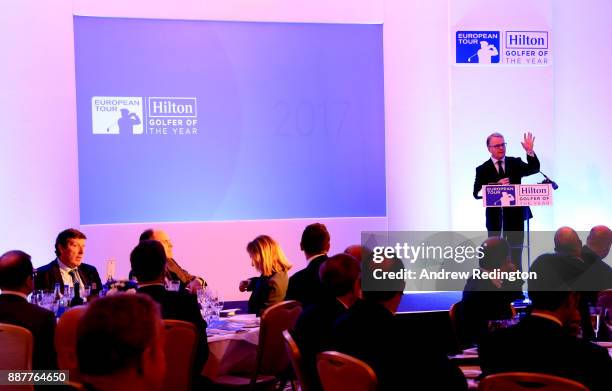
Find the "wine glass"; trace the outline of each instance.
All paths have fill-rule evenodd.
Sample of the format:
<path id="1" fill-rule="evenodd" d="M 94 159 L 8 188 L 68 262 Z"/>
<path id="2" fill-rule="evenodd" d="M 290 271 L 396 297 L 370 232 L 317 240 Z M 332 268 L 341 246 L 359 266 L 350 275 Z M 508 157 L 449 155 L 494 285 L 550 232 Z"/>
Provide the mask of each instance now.
<path id="1" fill-rule="evenodd" d="M 201 287 L 196 290 L 196 294 L 197 300 L 200 305 L 200 308 L 204 308 L 206 296 L 205 295 L 205 288 Z"/>
<path id="2" fill-rule="evenodd" d="M 600 320 L 602 309 L 601 307 L 594 306 L 590 306 L 589 309 L 590 318 L 594 333 L 595 337 L 595 341 L 596 339 L 597 341 L 600 322 Z"/>

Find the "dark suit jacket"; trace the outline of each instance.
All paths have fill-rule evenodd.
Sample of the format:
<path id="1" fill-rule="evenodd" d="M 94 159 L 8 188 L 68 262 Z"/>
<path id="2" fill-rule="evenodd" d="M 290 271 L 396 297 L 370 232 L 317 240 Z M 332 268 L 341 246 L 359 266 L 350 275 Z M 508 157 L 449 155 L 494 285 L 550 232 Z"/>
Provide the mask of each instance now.
<path id="1" fill-rule="evenodd" d="M 468 347 L 479 342 L 482 337 L 487 333 L 489 320 L 508 319 L 512 318 L 511 303 L 515 300 L 522 299 L 523 295 L 519 289 L 519 286 L 508 283 L 502 284 L 501 288 L 497 288 L 489 279 L 475 279 L 471 277 L 467 282 L 463 292 L 462 300 L 460 303 L 456 314 L 458 326 L 458 338 L 463 346 Z"/>
<path id="2" fill-rule="evenodd" d="M 532 287 L 538 290 L 565 290 L 569 288 L 577 291 L 581 290 L 579 284 L 582 276 L 587 269 L 586 265 L 581 259 L 557 253 L 546 253 L 537 257 L 531 266 L 530 270 L 537 273 L 538 279 L 530 281 L 530 290 Z M 545 276 L 544 280 L 541 276 Z"/>
<path id="3" fill-rule="evenodd" d="M 586 270 L 580 278 L 578 282 L 578 287 L 586 291 L 597 292 L 608 289 L 612 289 L 612 268 L 587 246 L 583 246 L 581 254 L 581 258 L 585 264 Z"/>
<path id="4" fill-rule="evenodd" d="M 326 292 L 324 292 L 319 275 L 319 269 L 322 263 L 328 259 L 328 255 L 322 255 L 311 260 L 305 268 L 295 273 L 289 280 L 289 284 L 286 297 L 287 300 L 297 300 L 305 307 L 311 304 L 322 301 L 324 298 L 329 297 Z"/>
<path id="5" fill-rule="evenodd" d="M 166 290 L 164 286 L 160 285 L 150 285 L 139 288 L 138 292 L 148 295 L 160 304 L 162 316 L 163 319 L 168 319 L 181 320 L 195 324 L 199 337 L 199 341 L 196 353 L 196 361 L 194 365 L 194 371 L 201 371 L 203 366 L 207 359 L 209 354 L 206 331 L 207 324 L 202 317 L 199 304 L 195 295 L 182 291 L 174 292 Z"/>
<path id="6" fill-rule="evenodd" d="M 247 290 L 252 292 L 248 302 L 248 312 L 256 314 L 259 316 L 265 309 L 272 305 L 280 302 L 284 300 L 286 295 L 288 283 L 288 278 L 287 274 L 286 271 L 275 273 L 272 276 L 268 277 L 263 276 L 251 278 Z"/>
<path id="7" fill-rule="evenodd" d="M 316 303 L 309 306 L 301 313 L 296 323 L 294 334 L 295 339 L 301 352 L 304 365 L 308 377 L 313 380 L 311 387 L 312 390 L 323 390 L 318 379 L 316 364 L 316 354 L 333 348 L 333 328 L 336 321 L 339 317 L 347 311 L 345 307 L 340 301 L 335 298 L 329 298 L 320 303 Z"/>
<path id="8" fill-rule="evenodd" d="M 394 315 L 381 305 L 367 300 L 363 300 L 353 305 L 336 323 L 333 334 L 335 349 L 360 359 L 369 364 L 376 373 L 379 383 L 379 390 L 467 390 L 467 383 L 461 371 L 451 363 L 445 353 L 434 349 L 419 335 L 415 335 L 414 330 L 400 328 Z"/>
<path id="9" fill-rule="evenodd" d="M 64 285 L 60 272 L 58 260 L 56 259 L 47 264 L 36 269 L 36 275 L 34 283 L 36 291 L 40 289 L 53 291 L 56 283 L 60 284 L 62 293 L 63 295 Z M 85 286 L 90 285 L 93 293 L 97 293 L 102 287 L 102 283 L 96 268 L 94 266 L 83 263 L 78 267 L 79 275 Z"/>
<path id="10" fill-rule="evenodd" d="M 56 352 L 54 346 L 54 336 L 56 324 L 56 320 L 53 313 L 28 302 L 20 296 L 9 294 L 2 294 L 0 297 L 0 323 L 7 323 L 23 327 L 29 330 L 33 335 L 33 369 L 57 369 Z"/>
<path id="11" fill-rule="evenodd" d="M 612 370 L 612 362 L 606 349 L 586 341 L 568 335 L 561 326 L 551 320 L 529 315 L 517 325 L 509 328 L 496 331 L 485 338 L 479 348 L 480 363 L 484 375 L 496 373 L 517 371 L 545 373 L 572 379 L 586 385 L 591 391 L 610 390 L 610 374 Z"/>
<path id="12" fill-rule="evenodd" d="M 595 334 L 590 319 L 589 310 L 589 306 L 595 306 L 597 303 L 598 292 L 608 289 L 612 289 L 612 268 L 587 246 L 583 246 L 581 254 L 581 258 L 584 264 L 585 270 L 576 282 L 576 289 L 581 291 L 581 300 L 580 304 L 581 324 L 584 338 L 592 338 Z M 612 336 L 606 335 L 606 328 L 601 326 L 598 335 L 599 338 L 608 339 Z"/>
<path id="13" fill-rule="evenodd" d="M 536 155 L 533 157 L 527 156 L 527 163 L 525 163 L 519 158 L 505 156 L 505 175 L 499 175 L 493 161 L 489 159 L 476 168 L 476 174 L 474 183 L 473 196 L 477 199 L 483 198 L 477 195 L 483 185 L 495 183 L 504 177 L 508 177 L 511 184 L 520 184 L 522 177 L 531 175 L 539 172 L 540 164 Z M 530 209 L 527 207 L 525 212 L 522 207 L 509 207 L 503 208 L 504 218 L 504 229 L 511 231 L 523 231 L 524 212 L 528 218 L 532 217 Z M 497 231 L 501 230 L 501 208 L 486 208 L 486 222 L 488 231 Z"/>

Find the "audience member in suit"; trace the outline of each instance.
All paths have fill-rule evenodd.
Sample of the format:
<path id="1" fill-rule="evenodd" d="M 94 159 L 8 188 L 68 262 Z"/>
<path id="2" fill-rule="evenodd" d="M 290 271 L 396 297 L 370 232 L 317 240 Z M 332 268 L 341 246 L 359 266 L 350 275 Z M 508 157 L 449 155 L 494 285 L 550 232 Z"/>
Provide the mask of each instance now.
<path id="1" fill-rule="evenodd" d="M 327 253 L 330 247 L 330 236 L 325 225 L 319 223 L 315 223 L 307 226 L 303 232 L 300 244 L 300 248 L 304 253 L 307 260 L 307 266 L 303 269 L 297 272 L 290 278 L 287 296 L 287 300 L 296 300 L 302 303 L 303 307 L 321 300 L 328 295 L 322 288 L 319 275 L 319 268 L 327 258 Z"/>
<path id="2" fill-rule="evenodd" d="M 506 143 L 503 135 L 499 133 L 493 133 L 487 137 L 486 144 L 491 157 L 481 165 L 477 167 L 473 190 L 473 196 L 477 199 L 483 198 L 478 195 L 483 185 L 494 184 L 503 185 L 520 184 L 522 177 L 531 175 L 539 172 L 540 163 L 533 149 L 535 139 L 530 132 L 524 135 L 524 139 L 521 143 L 527 154 L 527 164 L 518 157 L 506 157 Z M 489 206 L 486 210 L 486 227 L 490 236 L 500 236 L 503 227 L 504 238 L 509 242 L 513 261 L 519 270 L 521 269 L 521 257 L 524 238 L 524 220 L 532 217 L 529 207 L 508 207 L 502 208 Z"/>
<path id="3" fill-rule="evenodd" d="M 612 289 L 612 268 L 604 260 L 610 252 L 612 244 L 612 230 L 606 226 L 600 225 L 592 228 L 587 238 L 586 245 L 581 248 L 581 257 L 584 262 L 587 269 L 581 279 L 581 283 L 580 287 L 591 291 L 596 292 L 608 289 Z"/>
<path id="4" fill-rule="evenodd" d="M 33 358 L 32 367 L 36 370 L 56 369 L 56 352 L 53 345 L 56 322 L 54 313 L 27 302 L 27 295 L 32 292 L 33 284 L 33 268 L 30 256 L 22 251 L 15 250 L 7 252 L 0 257 L 0 288 L 1 292 L 0 299 L 0 323 L 7 323 L 23 327 L 29 330 L 33 336 Z"/>
<path id="5" fill-rule="evenodd" d="M 241 281 L 239 285 L 240 292 L 248 291 L 252 292 L 248 302 L 248 312 L 260 315 L 268 307 L 284 300 L 286 295 L 288 283 L 288 278 L 287 271 L 292 268 L 283 251 L 276 241 L 267 235 L 260 235 L 248 244 L 246 249 L 251 259 L 251 264 L 260 274 L 260 276 Z"/>
<path id="6" fill-rule="evenodd" d="M 365 290 L 370 286 L 362 284 L 364 300 L 358 301 L 336 322 L 333 334 L 335 350 L 348 354 L 365 362 L 375 371 L 379 384 L 379 391 L 408 389 L 421 390 L 467 390 L 467 383 L 461 371 L 451 363 L 444 352 L 430 349 L 426 341 L 422 341 L 420 335 L 414 335 L 413 330 L 400 328 L 397 320 L 394 315 L 400 303 L 405 285 L 403 280 L 387 279 L 382 287 L 388 290 Z M 401 261 L 386 259 L 377 263 L 371 262 L 362 264 L 362 280 L 369 279 L 376 269 L 389 272 L 399 272 L 403 266 Z"/>
<path id="7" fill-rule="evenodd" d="M 334 296 L 317 303 L 313 304 L 304 309 L 296 323 L 294 334 L 302 355 L 305 368 L 305 374 L 310 380 L 310 390 L 322 390 L 317 374 L 316 363 L 316 354 L 333 348 L 332 335 L 333 327 L 338 317 L 344 313 L 357 301 L 361 294 L 360 279 L 360 261 L 347 254 L 338 254 L 329 258 L 320 268 L 320 276 L 323 287 Z"/>
<path id="8" fill-rule="evenodd" d="M 167 370 L 164 351 L 164 328 L 158 304 L 149 297 L 141 294 L 118 294 L 97 299 L 88 305 L 87 310 L 80 320 L 77 329 L 77 357 L 81 376 L 86 384 L 85 389 L 103 391 L 130 390 L 139 391 L 160 390 Z"/>
<path id="9" fill-rule="evenodd" d="M 82 263 L 84 255 L 86 236 L 81 232 L 75 229 L 71 228 L 60 232 L 56 239 L 55 248 L 56 259 L 36 270 L 35 283 L 35 289 L 42 290 L 53 291 L 56 283 L 60 284 L 62 293 L 64 293 L 64 285 L 74 286 L 75 281 L 79 283 L 82 290 L 86 286 L 90 286 L 93 294 L 97 293 L 102 287 L 101 280 L 97 270 L 94 266 Z"/>
<path id="10" fill-rule="evenodd" d="M 612 268 L 604 260 L 610 252 L 612 245 L 612 230 L 603 224 L 592 228 L 587 238 L 587 243 L 582 249 L 581 255 L 583 260 L 586 264 L 589 284 L 593 284 L 593 290 L 602 291 L 600 290 L 612 289 Z"/>
<path id="11" fill-rule="evenodd" d="M 186 289 L 192 293 L 196 293 L 198 289 L 208 286 L 206 282 L 202 277 L 192 275 L 180 266 L 174 258 L 173 251 L 173 245 L 169 237 L 165 231 L 160 230 L 146 229 L 141 235 L 139 239 L 140 242 L 147 240 L 154 240 L 158 241 L 163 245 L 167 259 L 165 271 L 165 278 L 169 281 L 180 281 L 181 285 L 181 289 Z"/>
<path id="12" fill-rule="evenodd" d="M 497 330 L 483 339 L 479 348 L 480 363 L 484 375 L 506 372 L 536 372 L 564 377 L 580 382 L 593 391 L 610 389 L 610 374 L 612 370 L 612 362 L 606 349 L 582 339 L 578 339 L 570 334 L 568 329 L 575 316 L 580 300 L 580 293 L 572 290 L 571 284 L 559 285 L 558 275 L 549 276 L 546 272 L 555 268 L 560 260 L 552 257 L 540 257 L 534 263 L 532 270 L 538 270 L 538 278 L 530 281 L 529 288 L 529 295 L 532 301 L 532 310 L 530 315 L 522 320 L 519 324 L 506 329 Z M 550 286 L 555 286 L 556 290 L 550 290 Z"/>
<path id="13" fill-rule="evenodd" d="M 583 337 L 588 338 L 594 338 L 595 334 L 590 319 L 588 307 L 597 305 L 598 292 L 608 289 L 612 289 L 612 269 L 604 260 L 609 254 L 612 243 L 612 231 L 606 226 L 600 225 L 592 228 L 587 238 L 586 245 L 581 248 L 579 256 L 584 263 L 585 270 L 576 284 L 577 289 L 582 291 L 580 311 L 582 321 Z M 601 332 L 598 337 L 602 337 Z"/>
<path id="14" fill-rule="evenodd" d="M 131 268 L 139 283 L 138 292 L 149 296 L 161 305 L 161 315 L 163 319 L 181 320 L 194 324 L 199 334 L 197 351 L 194 366 L 195 381 L 207 359 L 209 354 L 206 332 L 206 324 L 201 315 L 197 297 L 184 290 L 176 292 L 166 290 L 164 282 L 164 275 L 166 260 L 166 254 L 161 243 L 155 240 L 144 240 L 134 248 L 130 256 Z"/>
<path id="15" fill-rule="evenodd" d="M 485 279 L 476 279 L 472 276 L 467 281 L 463 292 L 463 296 L 457 311 L 458 335 L 460 342 L 463 346 L 468 347 L 478 343 L 487 332 L 489 320 L 508 319 L 512 318 L 511 302 L 523 298 L 520 288 L 522 280 L 513 282 L 507 280 Z M 505 272 L 516 271 L 515 267 L 510 257 L 510 248 L 507 241 L 499 237 L 490 237 L 482 243 L 483 255 L 479 262 L 480 269 L 484 272 L 500 271 Z"/>
<path id="16" fill-rule="evenodd" d="M 547 276 L 548 290 L 558 290 L 558 287 L 570 286 L 575 290 L 581 292 L 578 310 L 581 318 L 582 334 L 584 338 L 590 339 L 594 337 L 594 332 L 590 320 L 589 309 L 589 305 L 596 300 L 597 292 L 590 292 L 591 287 L 586 276 L 588 269 L 587 263 L 581 258 L 582 254 L 582 242 L 575 230 L 569 227 L 561 227 L 556 232 L 554 237 L 555 251 L 553 254 L 543 254 L 535 260 L 543 259 L 547 262 L 534 262 L 532 269 L 539 273 L 545 272 Z"/>

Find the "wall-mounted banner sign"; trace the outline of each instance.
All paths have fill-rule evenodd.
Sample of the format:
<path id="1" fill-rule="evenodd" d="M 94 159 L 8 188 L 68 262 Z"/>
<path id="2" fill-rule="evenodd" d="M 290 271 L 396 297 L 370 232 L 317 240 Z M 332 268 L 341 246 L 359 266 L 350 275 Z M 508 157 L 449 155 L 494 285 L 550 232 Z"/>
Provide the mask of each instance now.
<path id="1" fill-rule="evenodd" d="M 454 32 L 455 50 L 455 64 L 492 64 L 515 65 L 548 66 L 552 64 L 552 57 L 549 31 L 531 31 L 515 29 L 517 30 L 458 30 Z"/>

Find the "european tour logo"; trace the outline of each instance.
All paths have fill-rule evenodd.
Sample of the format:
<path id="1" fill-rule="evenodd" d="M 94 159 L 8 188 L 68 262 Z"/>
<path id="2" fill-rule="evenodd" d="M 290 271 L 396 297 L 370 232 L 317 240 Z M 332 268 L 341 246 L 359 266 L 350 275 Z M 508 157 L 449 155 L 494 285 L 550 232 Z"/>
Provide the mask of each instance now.
<path id="1" fill-rule="evenodd" d="M 522 65 L 549 66 L 552 62 L 550 32 L 545 30 L 538 31 L 516 30 L 475 31 L 471 30 L 457 30 L 455 34 L 455 64 L 462 65 L 473 64 L 498 65 Z"/>

